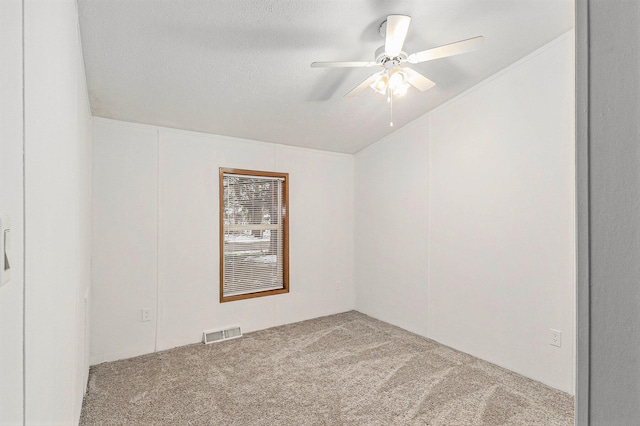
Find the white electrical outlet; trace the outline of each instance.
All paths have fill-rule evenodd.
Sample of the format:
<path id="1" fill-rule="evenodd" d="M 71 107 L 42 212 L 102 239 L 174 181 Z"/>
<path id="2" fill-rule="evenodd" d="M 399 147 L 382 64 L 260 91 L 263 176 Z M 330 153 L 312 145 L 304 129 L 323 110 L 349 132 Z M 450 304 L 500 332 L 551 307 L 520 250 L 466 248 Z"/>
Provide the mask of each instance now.
<path id="1" fill-rule="evenodd" d="M 142 312 L 142 316 L 141 321 L 143 322 L 147 322 L 151 320 L 151 308 L 143 308 L 141 312 Z"/>
<path id="2" fill-rule="evenodd" d="M 550 345 L 561 347 L 561 342 L 562 332 L 558 330 L 552 329 L 550 329 L 550 334 L 549 341 Z"/>

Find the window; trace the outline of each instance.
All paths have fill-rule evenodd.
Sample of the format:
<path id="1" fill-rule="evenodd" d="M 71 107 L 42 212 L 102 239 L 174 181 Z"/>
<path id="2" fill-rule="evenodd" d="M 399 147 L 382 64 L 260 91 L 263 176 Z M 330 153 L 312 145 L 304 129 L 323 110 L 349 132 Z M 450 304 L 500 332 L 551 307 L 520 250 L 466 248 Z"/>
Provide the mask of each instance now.
<path id="1" fill-rule="evenodd" d="M 248 298 L 289 292 L 288 253 L 288 173 L 279 173 L 220 168 L 220 301 L 224 302 Z"/>

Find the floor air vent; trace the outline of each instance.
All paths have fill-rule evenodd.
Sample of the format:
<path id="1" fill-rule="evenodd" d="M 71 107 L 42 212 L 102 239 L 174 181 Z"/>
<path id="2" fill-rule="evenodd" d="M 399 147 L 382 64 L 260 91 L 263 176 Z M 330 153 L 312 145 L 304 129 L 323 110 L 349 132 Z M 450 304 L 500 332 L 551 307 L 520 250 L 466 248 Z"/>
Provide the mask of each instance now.
<path id="1" fill-rule="evenodd" d="M 208 344 L 225 340 L 241 337 L 242 335 L 240 326 L 236 326 L 228 328 L 219 330 L 209 330 L 203 332 L 203 343 Z"/>

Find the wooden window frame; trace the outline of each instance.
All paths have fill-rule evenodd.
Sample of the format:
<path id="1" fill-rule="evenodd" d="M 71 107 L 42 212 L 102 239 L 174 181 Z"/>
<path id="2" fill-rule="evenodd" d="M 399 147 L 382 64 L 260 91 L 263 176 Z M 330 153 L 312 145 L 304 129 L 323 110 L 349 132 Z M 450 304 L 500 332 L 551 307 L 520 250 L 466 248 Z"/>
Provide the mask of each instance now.
<path id="1" fill-rule="evenodd" d="M 260 171 L 252 170 L 220 167 L 219 172 L 219 221 L 220 233 L 219 237 L 220 261 L 220 284 L 219 286 L 221 303 L 252 298 L 288 293 L 289 291 L 289 190 L 289 180 L 288 173 Z M 224 296 L 224 213 L 225 206 L 224 201 L 224 174 L 231 174 L 251 176 L 281 178 L 283 179 L 282 190 L 282 219 L 283 241 L 283 267 L 283 288 L 230 296 Z"/>

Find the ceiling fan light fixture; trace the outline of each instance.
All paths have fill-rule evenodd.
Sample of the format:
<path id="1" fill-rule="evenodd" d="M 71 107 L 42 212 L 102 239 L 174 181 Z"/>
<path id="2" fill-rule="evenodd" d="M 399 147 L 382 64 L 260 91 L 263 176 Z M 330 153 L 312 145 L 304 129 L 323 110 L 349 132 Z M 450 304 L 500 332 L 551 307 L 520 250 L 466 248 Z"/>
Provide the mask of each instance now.
<path id="1" fill-rule="evenodd" d="M 386 73 L 381 73 L 374 82 L 370 87 L 375 91 L 380 94 L 386 94 L 388 85 L 389 83 L 389 79 Z"/>
<path id="2" fill-rule="evenodd" d="M 398 87 L 403 84 L 404 80 L 405 80 L 404 75 L 401 71 L 395 71 L 393 72 L 392 72 L 389 78 L 389 85 L 392 90 Z"/>
<path id="3" fill-rule="evenodd" d="M 396 96 L 401 96 L 405 94 L 409 86 L 407 75 L 402 71 L 398 69 L 393 72 L 389 78 L 388 89 Z"/>

